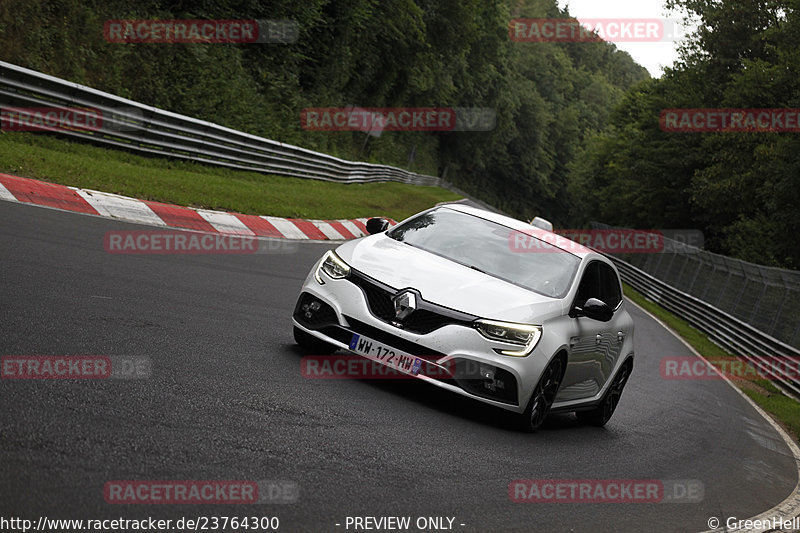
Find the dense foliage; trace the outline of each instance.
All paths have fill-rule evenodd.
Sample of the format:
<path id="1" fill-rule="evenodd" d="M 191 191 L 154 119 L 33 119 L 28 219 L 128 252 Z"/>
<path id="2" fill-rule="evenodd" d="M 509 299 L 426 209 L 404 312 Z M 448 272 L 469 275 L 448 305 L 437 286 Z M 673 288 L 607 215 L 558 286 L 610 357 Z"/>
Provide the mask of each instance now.
<path id="1" fill-rule="evenodd" d="M 800 267 L 800 248 L 793 238 L 800 233 L 800 140 L 797 133 L 761 132 L 667 133 L 659 128 L 659 116 L 662 108 L 800 108 L 800 15 L 797 0 L 670 0 L 667 4 L 688 14 L 699 28 L 684 45 L 681 60 L 660 79 L 643 83 L 625 97 L 613 116 L 611 129 L 589 142 L 586 156 L 574 159 L 570 183 L 576 202 L 574 214 L 590 214 L 595 219 L 637 227 L 701 228 L 706 234 L 706 244 L 709 249 L 759 263 L 796 268 Z"/>
<path id="2" fill-rule="evenodd" d="M 605 129 L 610 112 L 629 87 L 649 75 L 629 57 L 609 43 L 517 43 L 509 39 L 509 20 L 514 17 L 567 17 L 554 0 L 283 0 L 140 0 L 3 0 L 0 4 L 0 59 L 18 64 L 162 108 L 348 158 L 378 161 L 445 176 L 455 185 L 519 216 L 545 215 L 564 225 L 572 202 L 568 188 L 569 164 L 584 151 L 587 138 Z M 300 127 L 300 111 L 306 107 L 341 106 L 441 106 L 493 108 L 497 114 L 497 127 L 490 132 L 386 133 L 365 143 L 365 134 L 309 132 Z M 292 44 L 114 44 L 104 41 L 103 24 L 107 19 L 186 19 L 292 19 L 300 26 L 299 40 Z"/>

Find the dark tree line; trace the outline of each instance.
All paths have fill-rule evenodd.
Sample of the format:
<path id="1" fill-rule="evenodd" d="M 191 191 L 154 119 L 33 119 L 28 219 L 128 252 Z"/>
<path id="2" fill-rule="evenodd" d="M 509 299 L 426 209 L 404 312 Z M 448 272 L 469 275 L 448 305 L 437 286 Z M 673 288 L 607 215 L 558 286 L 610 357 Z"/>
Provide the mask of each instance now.
<path id="1" fill-rule="evenodd" d="M 708 249 L 758 263 L 793 268 L 800 268 L 800 247 L 795 240 L 800 231 L 800 136 L 790 132 L 753 132 L 667 133 L 658 126 L 662 108 L 800 108 L 800 17 L 797 0 L 669 0 L 669 6 L 688 13 L 698 23 L 698 29 L 684 45 L 681 60 L 660 79 L 644 82 L 628 93 L 613 114 L 611 128 L 589 141 L 584 156 L 574 159 L 569 183 L 575 199 L 581 199 L 573 214 L 589 214 L 597 220 L 638 227 L 697 228 L 704 230 Z"/>
<path id="2" fill-rule="evenodd" d="M 415 155 L 412 170 L 445 176 L 456 185 L 519 217 L 546 216 L 563 226 L 570 224 L 570 208 L 575 202 L 569 183 L 572 164 L 587 152 L 587 140 L 606 130 L 611 112 L 631 86 L 649 75 L 626 54 L 609 43 L 517 43 L 509 39 L 509 20 L 518 17 L 568 17 L 552 0 L 252 0 L 3 0 L 0 4 L 0 59 L 146 103 L 278 140 L 353 159 L 363 159 L 408 167 L 412 150 Z M 366 143 L 363 132 L 304 132 L 299 117 L 303 108 L 349 105 L 379 107 L 424 106 L 492 108 L 497 114 L 497 126 L 490 132 L 387 133 Z M 102 26 L 107 19 L 289 19 L 298 22 L 299 41 L 289 44 L 116 44 L 105 41 Z"/>

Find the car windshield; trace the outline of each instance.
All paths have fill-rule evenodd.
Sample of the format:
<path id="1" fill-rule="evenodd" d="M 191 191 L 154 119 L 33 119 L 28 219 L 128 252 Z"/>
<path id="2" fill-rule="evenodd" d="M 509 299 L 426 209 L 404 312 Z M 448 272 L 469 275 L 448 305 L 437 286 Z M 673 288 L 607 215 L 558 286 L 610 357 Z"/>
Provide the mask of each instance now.
<path id="1" fill-rule="evenodd" d="M 419 215 L 395 227 L 387 233 L 389 237 L 412 246 L 440 256 L 495 277 L 512 283 L 549 297 L 560 298 L 566 294 L 580 262 L 578 257 L 523 232 L 476 216 L 445 208 L 440 208 Z M 521 234 L 527 239 L 535 239 L 536 246 L 515 246 Z"/>

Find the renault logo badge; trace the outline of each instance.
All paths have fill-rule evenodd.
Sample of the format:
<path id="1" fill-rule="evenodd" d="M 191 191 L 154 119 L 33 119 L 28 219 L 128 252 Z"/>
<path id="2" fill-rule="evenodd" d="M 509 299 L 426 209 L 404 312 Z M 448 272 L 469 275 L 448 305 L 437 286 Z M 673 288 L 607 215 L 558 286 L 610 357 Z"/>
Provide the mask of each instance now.
<path id="1" fill-rule="evenodd" d="M 392 299 L 394 305 L 395 315 L 398 320 L 403 320 L 416 309 L 416 297 L 413 292 L 406 291 L 398 294 Z"/>

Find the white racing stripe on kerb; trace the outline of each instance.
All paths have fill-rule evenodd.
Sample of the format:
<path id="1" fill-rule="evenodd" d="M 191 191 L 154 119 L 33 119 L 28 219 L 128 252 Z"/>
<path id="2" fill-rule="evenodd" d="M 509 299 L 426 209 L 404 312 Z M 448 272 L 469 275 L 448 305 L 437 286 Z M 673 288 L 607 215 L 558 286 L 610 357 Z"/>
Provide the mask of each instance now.
<path id="1" fill-rule="evenodd" d="M 198 209 L 197 213 L 212 225 L 215 229 L 221 233 L 252 236 L 256 234 L 251 230 L 240 220 L 234 215 L 229 213 L 207 210 Z"/>
<path id="2" fill-rule="evenodd" d="M 355 236 L 360 237 L 366 235 L 363 231 L 356 226 L 352 221 L 348 220 L 340 220 L 341 224 Z"/>
<path id="3" fill-rule="evenodd" d="M 1 182 L 0 185 L 0 199 L 4 200 L 17 202 L 18 201 L 8 189 L 4 187 L 4 186 Z"/>
<path id="4" fill-rule="evenodd" d="M 110 217 L 152 225 L 165 226 L 168 225 L 159 217 L 142 201 L 122 196 L 85 189 L 76 189 L 75 192 L 90 204 L 100 215 Z"/>
<path id="5" fill-rule="evenodd" d="M 310 220 L 310 222 L 322 232 L 328 239 L 333 240 L 341 240 L 345 237 L 339 233 L 336 229 L 332 227 L 330 223 L 320 220 Z"/>
<path id="6" fill-rule="evenodd" d="M 298 227 L 288 220 L 280 218 L 268 216 L 263 216 L 261 217 L 269 222 L 281 233 L 287 238 L 294 239 L 309 239 L 309 236 L 302 232 Z"/>

